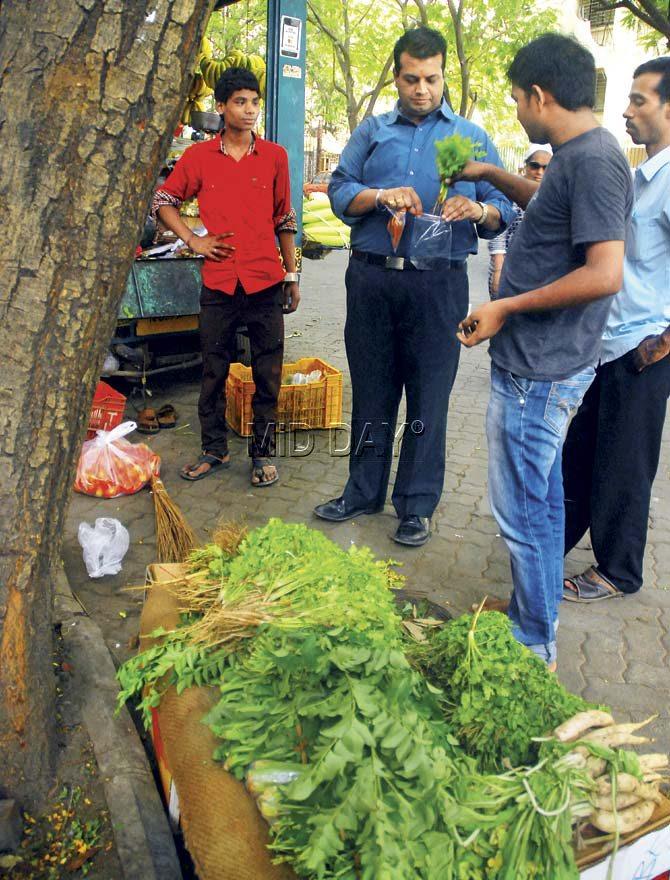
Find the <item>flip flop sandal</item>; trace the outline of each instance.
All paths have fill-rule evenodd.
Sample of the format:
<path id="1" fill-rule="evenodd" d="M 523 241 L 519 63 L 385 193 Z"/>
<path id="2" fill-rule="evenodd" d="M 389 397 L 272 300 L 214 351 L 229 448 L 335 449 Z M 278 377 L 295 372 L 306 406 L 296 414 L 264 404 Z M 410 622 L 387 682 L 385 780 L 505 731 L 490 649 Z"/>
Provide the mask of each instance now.
<path id="1" fill-rule="evenodd" d="M 265 488 L 277 482 L 279 477 L 276 467 L 269 458 L 252 458 L 251 481 L 251 485 L 255 488 Z M 265 468 L 272 467 L 275 469 L 275 476 L 269 479 L 265 479 Z"/>
<path id="2" fill-rule="evenodd" d="M 180 476 L 187 481 L 198 481 L 205 478 L 218 469 L 227 469 L 230 465 L 230 459 L 223 461 L 221 459 L 207 453 L 203 453 L 195 464 L 187 466 L 180 471 Z M 192 475 L 188 472 L 196 470 L 201 464 L 209 464 L 209 469 L 197 475 Z"/>
<path id="3" fill-rule="evenodd" d="M 176 427 L 178 416 L 176 409 L 170 404 L 166 404 L 157 411 L 156 416 L 160 429 L 171 429 Z"/>
<path id="4" fill-rule="evenodd" d="M 609 599 L 623 597 L 624 593 L 592 566 L 581 574 L 564 580 L 563 598 L 567 601 L 585 604 L 589 604 Z M 573 587 L 568 587 L 564 584 L 569 583 Z"/>
<path id="5" fill-rule="evenodd" d="M 147 408 L 138 412 L 136 417 L 137 429 L 138 432 L 144 434 L 156 434 L 160 431 L 160 426 L 154 409 Z"/>

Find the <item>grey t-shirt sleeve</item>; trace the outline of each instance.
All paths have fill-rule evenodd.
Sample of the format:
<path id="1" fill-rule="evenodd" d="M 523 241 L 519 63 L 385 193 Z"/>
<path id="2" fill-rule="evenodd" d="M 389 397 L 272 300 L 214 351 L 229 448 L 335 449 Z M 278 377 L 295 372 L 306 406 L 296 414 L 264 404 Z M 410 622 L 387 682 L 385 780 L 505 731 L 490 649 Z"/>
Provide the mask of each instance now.
<path id="1" fill-rule="evenodd" d="M 572 190 L 571 237 L 573 246 L 605 241 L 625 241 L 626 235 L 628 200 L 631 186 L 630 177 L 623 162 L 613 162 L 610 155 L 596 155 L 592 153 L 573 165 L 570 183 Z"/>

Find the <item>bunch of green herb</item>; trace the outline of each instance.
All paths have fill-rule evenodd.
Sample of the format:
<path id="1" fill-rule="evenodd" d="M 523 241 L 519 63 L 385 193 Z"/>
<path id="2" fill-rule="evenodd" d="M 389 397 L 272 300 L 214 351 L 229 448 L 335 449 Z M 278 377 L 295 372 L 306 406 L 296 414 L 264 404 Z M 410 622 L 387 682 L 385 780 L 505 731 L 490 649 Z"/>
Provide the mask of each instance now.
<path id="1" fill-rule="evenodd" d="M 359 877 L 372 879 L 409 880 L 429 876 L 430 850 L 424 835 L 439 827 L 438 806 L 445 795 L 439 780 L 459 775 L 461 763 L 468 764 L 442 722 L 439 703 L 420 675 L 410 667 L 395 640 L 388 645 L 375 644 L 367 634 L 339 627 L 322 631 L 277 633 L 271 629 L 257 637 L 253 652 L 232 662 L 221 681 L 221 699 L 205 720 L 221 742 L 216 758 L 241 779 L 257 758 L 302 764 L 303 772 L 279 797 L 278 816 L 272 827 L 272 849 L 279 860 L 290 861 L 298 876 L 312 878 Z"/>
<path id="2" fill-rule="evenodd" d="M 430 854 L 422 836 L 436 825 L 439 775 L 456 775 L 458 762 L 466 760 L 443 724 L 437 694 L 409 664 L 403 653 L 402 631 L 390 584 L 394 579 L 387 564 L 376 561 L 365 547 L 343 551 L 318 532 L 273 520 L 244 539 L 233 557 L 213 547 L 192 556 L 189 588 L 208 599 L 212 621 L 234 608 L 236 614 L 250 595 L 279 596 L 288 601 L 295 627 L 277 619 L 260 624 L 249 639 L 221 646 L 214 633 L 210 644 L 192 643 L 193 621 L 122 667 L 119 676 L 123 689 L 119 700 L 140 696 L 145 719 L 160 699 L 161 689 L 173 684 L 180 690 L 192 684 L 216 684 L 222 697 L 205 720 L 221 742 L 214 756 L 241 779 L 256 760 L 299 761 L 307 770 L 291 791 L 272 830 L 277 857 L 291 862 L 301 876 L 327 878 L 354 876 L 358 865 L 361 877 L 400 880 L 426 876 Z M 202 578 L 199 591 L 194 586 L 193 575 Z"/>
<path id="3" fill-rule="evenodd" d="M 412 649 L 415 659 L 430 681 L 444 691 L 444 718 L 467 753 L 477 759 L 480 769 L 486 772 L 532 763 L 537 755 L 537 746 L 532 737 L 541 737 L 578 712 L 587 709 L 589 704 L 566 690 L 538 657 L 518 642 L 512 634 L 509 617 L 497 612 L 478 612 L 473 615 L 464 615 L 435 633 L 428 643 Z"/>
<path id="4" fill-rule="evenodd" d="M 164 637 L 161 643 L 130 659 L 118 672 L 121 689 L 119 704 L 131 698 L 141 697 L 139 705 L 147 724 L 150 720 L 150 709 L 160 701 L 160 693 L 173 684 L 179 688 L 215 682 L 226 657 L 236 651 L 242 651 L 271 621 L 276 629 L 307 629 L 311 626 L 337 626 L 368 633 L 372 640 L 386 643 L 399 637 L 400 621 L 391 587 L 402 580 L 388 562 L 376 560 L 368 548 L 352 547 L 344 551 L 319 532 L 300 524 L 288 524 L 273 518 L 266 525 L 243 537 L 232 553 L 214 543 L 194 551 L 187 562 L 188 576 L 171 584 L 183 607 L 182 625 L 175 633 L 155 633 Z"/>
<path id="5" fill-rule="evenodd" d="M 514 880 L 535 878 L 539 880 L 576 880 L 579 876 L 571 843 L 573 825 L 588 815 L 592 808 L 589 795 L 593 788 L 593 781 L 583 769 L 584 760 L 581 756 L 547 748 L 544 757 L 535 766 L 514 769 L 502 774 L 463 773 L 452 785 L 451 792 L 455 802 L 453 819 L 460 839 L 464 840 L 472 861 L 458 876 L 459 880 Z M 481 860 L 481 868 L 474 863 L 475 856 Z"/>
<path id="6" fill-rule="evenodd" d="M 241 779 L 259 759 L 302 768 L 291 784 L 266 794 L 276 815 L 271 828 L 272 849 L 277 859 L 290 862 L 298 876 L 318 880 L 490 880 L 494 878 L 573 880 L 578 876 L 569 847 L 571 804 L 579 801 L 579 782 L 561 756 L 535 769 L 530 783 L 525 769 L 483 777 L 473 760 L 465 755 L 444 718 L 440 692 L 407 660 L 400 619 L 389 587 L 394 579 L 387 563 L 379 563 L 366 549 L 341 550 L 316 531 L 275 520 L 248 535 L 231 554 L 212 544 L 192 556 L 187 584 L 196 609 L 174 633 L 163 633 L 163 641 L 124 665 L 118 673 L 123 688 L 118 701 L 137 697 L 145 714 L 160 701 L 162 687 L 208 684 L 219 688 L 221 698 L 204 720 L 220 741 L 214 757 Z M 222 642 L 215 626 L 262 601 L 285 614 L 248 625 L 248 637 Z M 210 617 L 209 641 L 193 641 L 194 623 Z M 569 795 L 557 806 L 557 792 Z M 559 812 L 547 816 L 547 805 Z"/>
<path id="7" fill-rule="evenodd" d="M 294 763 L 297 779 L 264 794 L 274 813 L 271 847 L 279 861 L 289 861 L 299 877 L 364 880 L 480 880 L 505 877 L 520 880 L 550 876 L 555 880 L 576 880 L 578 874 L 570 845 L 573 817 L 584 815 L 582 790 L 589 784 L 573 767 L 572 758 L 560 756 L 533 769 L 513 770 L 501 776 L 479 774 L 475 763 L 461 752 L 443 721 L 437 697 L 396 646 L 374 645 L 366 634 L 337 629 L 312 633 L 274 632 L 270 629 L 257 638 L 253 653 L 232 662 L 222 676 L 220 701 L 205 720 L 221 742 L 216 757 L 241 779 L 260 756 L 280 763 L 285 773 Z"/>
<path id="8" fill-rule="evenodd" d="M 438 174 L 441 181 L 441 186 L 437 202 L 438 206 L 442 204 L 446 198 L 448 189 L 447 181 L 462 171 L 468 161 L 479 159 L 486 155 L 486 151 L 481 149 L 481 144 L 457 133 L 435 142 L 435 157 Z"/>
<path id="9" fill-rule="evenodd" d="M 299 617 L 302 624 L 320 624 L 349 626 L 361 630 L 379 631 L 379 639 L 397 631 L 400 618 L 395 608 L 392 587 L 403 579 L 392 570 L 390 562 L 376 560 L 368 548 L 353 545 L 344 551 L 319 532 L 300 524 L 287 524 L 273 517 L 266 525 L 249 533 L 240 544 L 235 555 L 229 558 L 221 556 L 210 562 L 208 578 L 218 592 L 217 601 L 210 606 L 211 623 L 215 633 L 217 621 L 231 608 L 243 609 L 248 601 L 258 599 L 268 608 L 274 601 L 281 606 L 282 616 Z M 282 624 L 278 616 L 274 623 Z"/>

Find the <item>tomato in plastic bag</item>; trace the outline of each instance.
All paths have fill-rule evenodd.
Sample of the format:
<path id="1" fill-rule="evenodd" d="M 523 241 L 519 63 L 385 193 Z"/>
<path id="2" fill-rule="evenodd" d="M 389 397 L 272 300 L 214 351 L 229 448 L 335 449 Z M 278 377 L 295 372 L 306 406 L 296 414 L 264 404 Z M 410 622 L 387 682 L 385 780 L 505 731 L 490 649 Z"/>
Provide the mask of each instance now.
<path id="1" fill-rule="evenodd" d="M 79 460 L 74 487 L 77 492 L 103 498 L 112 498 L 122 495 L 134 494 L 139 491 L 150 481 L 153 474 L 159 475 L 160 457 L 145 444 L 134 444 L 125 439 L 125 435 L 136 429 L 136 423 L 128 420 L 110 431 L 98 431 L 95 438 L 84 442 Z"/>
<path id="2" fill-rule="evenodd" d="M 396 253 L 405 228 L 406 220 L 406 212 L 404 211 L 396 212 L 387 207 L 387 210 L 391 213 L 391 217 L 387 225 L 387 229 L 391 239 L 392 248 L 395 254 Z"/>

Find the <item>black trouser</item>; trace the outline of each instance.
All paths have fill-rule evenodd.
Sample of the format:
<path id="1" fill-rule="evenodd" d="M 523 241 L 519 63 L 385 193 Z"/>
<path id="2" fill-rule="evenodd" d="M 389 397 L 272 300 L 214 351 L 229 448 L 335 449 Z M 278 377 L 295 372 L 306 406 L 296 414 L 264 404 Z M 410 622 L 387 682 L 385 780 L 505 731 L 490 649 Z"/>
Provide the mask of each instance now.
<path id="1" fill-rule="evenodd" d="M 622 591 L 632 594 L 641 588 L 643 580 L 643 563 L 652 485 L 658 468 L 662 435 L 670 386 L 670 356 L 638 373 L 632 372 L 630 353 L 599 367 L 595 379 L 569 429 L 563 453 L 566 523 L 565 552 L 569 552 L 589 528 L 597 568 Z"/>
<path id="2" fill-rule="evenodd" d="M 277 405 L 281 382 L 284 336 L 282 285 L 275 285 L 260 292 L 247 295 L 239 282 L 233 296 L 203 286 L 200 301 L 200 338 L 203 361 L 202 382 L 198 406 L 203 451 L 222 457 L 228 453 L 225 390 L 237 328 L 246 324 L 250 341 L 252 373 L 256 389 L 252 401 L 254 419 L 251 453 L 255 458 L 274 455 Z"/>
<path id="3" fill-rule="evenodd" d="M 352 433 L 348 480 L 343 496 L 354 506 L 381 507 L 385 502 L 394 448 L 398 407 L 404 388 L 406 396 L 407 415 L 392 500 L 399 517 L 410 515 L 431 516 L 440 499 L 444 480 L 447 412 L 450 392 L 456 375 L 460 349 L 456 336 L 458 322 L 465 317 L 468 304 L 468 281 L 465 267 L 423 271 L 397 271 L 351 259 L 346 274 L 347 302 L 345 340 L 353 393 Z"/>

